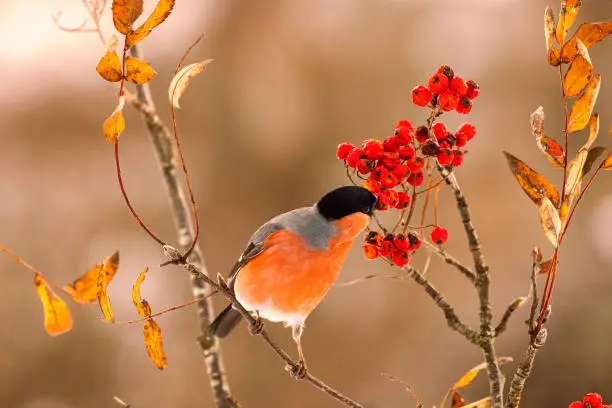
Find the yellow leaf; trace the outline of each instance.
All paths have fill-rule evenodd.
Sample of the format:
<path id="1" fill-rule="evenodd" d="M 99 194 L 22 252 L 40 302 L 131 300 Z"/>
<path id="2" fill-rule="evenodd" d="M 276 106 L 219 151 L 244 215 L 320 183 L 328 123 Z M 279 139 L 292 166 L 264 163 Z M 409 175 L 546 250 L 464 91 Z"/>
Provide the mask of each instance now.
<path id="1" fill-rule="evenodd" d="M 505 153 L 510 169 L 525 193 L 526 193 L 531 200 L 538 205 L 544 197 L 548 197 L 552 203 L 556 206 L 559 204 L 560 200 L 559 194 L 554 186 L 549 181 L 532 169 L 519 159 L 512 155 L 506 152 Z"/>
<path id="2" fill-rule="evenodd" d="M 53 292 L 41 276 L 35 273 L 34 278 L 34 285 L 43 306 L 44 314 L 45 329 L 48 334 L 52 336 L 58 336 L 71 330 L 73 323 L 70 311 L 66 303 Z"/>
<path id="3" fill-rule="evenodd" d="M 133 302 L 136 308 L 139 315 L 143 317 L 151 316 L 151 309 L 149 303 L 141 297 L 140 287 L 145 278 L 148 271 L 148 266 L 142 271 L 141 271 L 133 287 L 132 292 L 132 296 Z"/>
<path id="4" fill-rule="evenodd" d="M 577 43 L 578 54 L 571 63 L 564 77 L 563 84 L 566 96 L 573 97 L 579 95 L 589 82 L 592 76 L 594 71 L 588 51 L 582 42 L 579 39 Z"/>
<path id="5" fill-rule="evenodd" d="M 100 308 L 106 321 L 113 323 L 115 321 L 111 306 L 110 299 L 107 293 L 106 275 L 105 271 L 110 267 L 103 264 L 103 267 L 98 271 L 97 284 L 97 297 Z"/>
<path id="6" fill-rule="evenodd" d="M 109 285 L 115 275 L 119 265 L 119 253 L 118 251 L 109 256 L 89 270 L 83 275 L 77 279 L 71 284 L 64 286 L 65 292 L 69 294 L 75 302 L 82 304 L 88 304 L 97 300 L 97 294 L 98 290 L 97 285 L 97 281 L 100 273 L 104 273 L 105 284 Z"/>
<path id="7" fill-rule="evenodd" d="M 157 74 L 153 69 L 150 64 L 144 61 L 128 56 L 126 59 L 126 78 L 128 81 L 138 85 L 146 83 L 153 79 Z"/>
<path id="8" fill-rule="evenodd" d="M 125 127 L 125 121 L 122 113 L 125 103 L 125 96 L 121 96 L 119 99 L 119 102 L 112 114 L 107 118 L 103 124 L 103 132 L 106 136 L 107 141 L 110 143 L 114 143 L 118 141 L 120 134 L 124 131 Z"/>
<path id="9" fill-rule="evenodd" d="M 109 51 L 101 58 L 96 67 L 97 71 L 102 78 L 110 82 L 119 82 L 122 78 L 122 69 L 121 62 L 117 53 L 113 50 Z"/>
<path id="10" fill-rule="evenodd" d="M 184 67 L 173 77 L 169 87 L 169 99 L 171 104 L 176 108 L 180 108 L 179 101 L 189 84 L 191 79 L 205 70 L 206 66 L 214 60 L 209 59 L 199 62 L 190 64 Z"/>
<path id="11" fill-rule="evenodd" d="M 153 12 L 140 27 L 135 30 L 131 30 L 127 33 L 126 40 L 126 46 L 130 47 L 141 41 L 149 35 L 151 31 L 165 20 L 171 12 L 175 4 L 175 0 L 159 0 Z"/>
<path id="12" fill-rule="evenodd" d="M 577 44 L 577 40 L 581 40 L 587 49 L 596 43 L 602 40 L 612 33 L 612 21 L 609 22 L 583 23 L 572 37 L 563 47 L 561 51 L 561 55 L 564 62 L 570 62 L 578 54 Z"/>
<path id="13" fill-rule="evenodd" d="M 122 34 L 126 35 L 130 29 L 130 27 L 143 11 L 143 0 L 113 0 L 112 7 L 113 22 L 117 30 Z"/>
<path id="14" fill-rule="evenodd" d="M 152 319 L 150 318 L 145 321 L 143 328 L 144 341 L 149 357 L 158 369 L 163 370 L 167 365 L 167 360 L 163 349 L 162 336 L 161 330 L 158 324 Z"/>
<path id="15" fill-rule="evenodd" d="M 566 194 L 564 198 L 568 201 L 568 205 L 570 205 L 575 197 L 577 197 L 580 192 L 581 183 L 584 172 L 584 168 L 588 158 L 590 149 L 597 137 L 599 129 L 599 114 L 594 114 L 590 120 L 590 128 L 589 137 L 587 141 L 580 149 L 575 159 L 568 163 L 565 187 Z"/>
<path id="16" fill-rule="evenodd" d="M 454 391 L 460 388 L 462 388 L 470 384 L 478 374 L 481 370 L 486 369 L 486 363 L 481 363 L 471 369 L 462 376 L 450 389 Z M 499 364 L 503 364 L 514 361 L 511 357 L 499 357 L 497 360 Z"/>
<path id="17" fill-rule="evenodd" d="M 490 408 L 491 406 L 491 397 L 489 396 L 482 399 L 464 406 L 461 408 Z"/>
<path id="18" fill-rule="evenodd" d="M 569 133 L 578 131 L 583 129 L 588 123 L 597 98 L 601 83 L 601 78 L 599 74 L 596 74 L 589 83 L 585 91 L 575 103 L 572 107 L 569 119 L 568 130 Z"/>
<path id="19" fill-rule="evenodd" d="M 558 240 L 561 229 L 561 221 L 558 210 L 546 196 L 540 201 L 539 210 L 542 229 L 547 237 L 554 247 L 558 247 Z"/>
<path id="20" fill-rule="evenodd" d="M 559 44 L 563 44 L 565 40 L 567 32 L 571 27 L 581 6 L 581 0 L 569 0 L 567 1 L 563 1 L 561 5 L 559 20 L 556 30 L 556 37 Z"/>
<path id="21" fill-rule="evenodd" d="M 608 170 L 612 170 L 612 154 L 610 154 L 605 160 L 604 162 L 603 169 Z"/>

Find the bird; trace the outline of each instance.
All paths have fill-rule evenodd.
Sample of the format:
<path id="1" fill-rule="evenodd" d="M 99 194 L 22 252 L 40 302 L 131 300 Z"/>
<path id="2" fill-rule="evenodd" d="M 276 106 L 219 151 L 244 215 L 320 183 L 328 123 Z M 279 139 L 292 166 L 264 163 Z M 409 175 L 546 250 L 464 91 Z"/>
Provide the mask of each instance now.
<path id="1" fill-rule="evenodd" d="M 312 206 L 295 209 L 279 215 L 262 224 L 250 238 L 248 244 L 230 273 L 227 282 L 237 301 L 248 311 L 257 317 L 257 321 L 261 324 L 260 317 L 272 322 L 280 322 L 292 328 L 292 337 L 296 345 L 299 358 L 298 363 L 291 371 L 296 378 L 302 378 L 308 373 L 301 342 L 306 318 L 318 306 L 338 277 L 350 249 L 356 237 L 368 226 L 377 204 L 377 197 L 367 189 L 356 186 L 343 186 L 330 191 Z M 209 333 L 220 338 L 225 338 L 243 317 L 231 303 L 222 311 L 208 327 Z"/>

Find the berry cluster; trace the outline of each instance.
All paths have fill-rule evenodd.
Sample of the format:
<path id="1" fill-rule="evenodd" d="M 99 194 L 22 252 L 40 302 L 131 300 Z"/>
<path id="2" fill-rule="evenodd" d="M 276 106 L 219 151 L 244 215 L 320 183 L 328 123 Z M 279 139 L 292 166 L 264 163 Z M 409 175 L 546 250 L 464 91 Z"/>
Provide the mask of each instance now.
<path id="1" fill-rule="evenodd" d="M 368 139 L 358 146 L 344 142 L 337 147 L 336 156 L 345 163 L 349 173 L 363 180 L 362 186 L 373 192 L 378 198 L 377 211 L 396 209 L 400 211 L 400 219 L 391 234 L 381 226 L 382 232 L 370 231 L 365 240 L 364 250 L 366 258 L 371 259 L 381 257 L 398 266 L 403 266 L 409 263 L 412 253 L 421 246 L 422 232 L 426 226 L 409 227 L 410 218 L 414 212 L 415 202 L 421 193 L 428 192 L 442 183 L 442 178 L 429 178 L 436 169 L 442 167 L 449 171 L 462 165 L 466 153 L 465 146 L 476 136 L 476 128 L 470 123 L 464 123 L 452 133 L 444 123 L 435 121 L 445 112 L 455 110 L 460 113 L 468 113 L 472 106 L 472 100 L 478 96 L 480 87 L 473 81 L 465 81 L 454 74 L 450 67 L 442 66 L 429 80 L 428 87 L 420 86 L 412 90 L 413 103 L 429 108 L 430 112 L 425 125 L 416 127 L 408 120 L 399 120 L 395 126 L 392 134 L 383 140 Z M 437 217 L 430 235 L 431 241 L 439 246 L 448 240 L 448 230 L 437 226 Z M 394 233 L 399 225 L 403 226 L 400 233 Z M 427 185 L 417 191 L 427 178 Z M 420 232 L 418 237 L 408 229 Z"/>
<path id="2" fill-rule="evenodd" d="M 572 402 L 569 406 L 569 408 L 608 408 L 612 407 L 612 404 L 608 405 L 604 405 L 602 399 L 601 395 L 594 393 L 586 394 L 582 401 Z"/>
<path id="3" fill-rule="evenodd" d="M 412 91 L 412 99 L 414 104 L 424 107 L 428 105 L 432 107 L 439 106 L 441 110 L 446 112 L 455 110 L 459 113 L 466 114 L 470 112 L 472 107 L 472 100 L 476 98 L 479 94 L 479 87 L 477 83 L 471 80 L 465 81 L 460 77 L 455 75 L 453 69 L 446 65 L 442 65 L 437 72 L 430 77 L 427 87 L 422 85 L 415 87 Z"/>

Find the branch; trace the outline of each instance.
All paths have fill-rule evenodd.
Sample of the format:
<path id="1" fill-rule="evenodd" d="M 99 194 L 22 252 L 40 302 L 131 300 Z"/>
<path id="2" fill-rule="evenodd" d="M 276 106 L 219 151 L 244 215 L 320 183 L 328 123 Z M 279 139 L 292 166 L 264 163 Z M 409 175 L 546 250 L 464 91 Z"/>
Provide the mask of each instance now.
<path id="1" fill-rule="evenodd" d="M 508 397 L 508 408 L 517 408 L 520 403 L 525 383 L 529 376 L 530 376 L 536 354 L 539 348 L 543 346 L 547 337 L 547 329 L 542 328 L 533 341 L 529 344 L 523 360 L 517 369 L 511 382 Z"/>
<path id="2" fill-rule="evenodd" d="M 416 283 L 423 287 L 429 296 L 433 299 L 436 304 L 444 313 L 448 326 L 462 335 L 472 343 L 475 344 L 479 344 L 478 333 L 470 328 L 458 317 L 453 308 L 439 291 L 416 269 L 411 265 L 410 265 L 403 268 Z"/>
<path id="3" fill-rule="evenodd" d="M 190 272 L 192 276 L 196 275 L 201 277 L 201 279 L 224 296 L 227 300 L 231 302 L 234 308 L 239 311 L 244 318 L 248 321 L 252 328 L 252 334 L 261 336 L 272 350 L 286 363 L 289 369 L 297 368 L 300 364 L 294 361 L 286 351 L 276 344 L 265 330 L 260 320 L 247 311 L 238 301 L 232 291 L 224 280 L 219 274 L 217 277 L 218 283 L 214 281 L 207 275 L 202 273 L 196 265 L 185 261 L 179 251 L 171 247 L 165 246 L 164 250 L 170 261 L 170 263 L 182 266 Z M 346 406 L 353 408 L 364 408 L 363 406 L 328 385 L 307 371 L 303 379 L 307 381 L 315 387 L 329 395 Z"/>
<path id="4" fill-rule="evenodd" d="M 423 239 L 422 241 L 423 245 L 427 246 L 431 251 L 435 253 L 441 258 L 449 265 L 453 266 L 460 272 L 469 280 L 474 284 L 476 280 L 476 276 L 474 272 L 455 258 L 449 254 L 441 247 L 433 244 L 427 240 Z"/>
<path id="5" fill-rule="evenodd" d="M 128 100 L 139 110 L 144 121 L 155 149 L 168 194 L 181 248 L 188 250 L 193 241 L 193 227 L 190 215 L 190 205 L 186 198 L 183 188 L 177 179 L 176 157 L 172 135 L 169 130 L 163 123 L 156 112 L 155 107 L 148 84 L 137 85 L 137 98 L 128 95 Z M 236 402 L 231 396 L 217 339 L 207 333 L 206 329 L 214 317 L 214 313 L 211 299 L 207 298 L 198 303 L 198 312 L 202 336 L 199 342 L 206 366 L 213 394 L 218 408 L 232 408 L 237 406 Z M 192 275 L 191 285 L 194 298 L 204 298 L 207 294 L 205 280 L 201 277 L 207 274 L 200 246 L 196 244 L 188 260 L 202 272 L 198 275 Z M 141 58 L 138 45 L 131 48 L 132 55 L 137 58 Z"/>
<path id="6" fill-rule="evenodd" d="M 494 336 L 497 337 L 506 330 L 509 321 L 514 312 L 520 308 L 527 301 L 528 297 L 519 297 L 510 303 L 502 317 L 499 324 L 496 327 L 494 331 Z"/>

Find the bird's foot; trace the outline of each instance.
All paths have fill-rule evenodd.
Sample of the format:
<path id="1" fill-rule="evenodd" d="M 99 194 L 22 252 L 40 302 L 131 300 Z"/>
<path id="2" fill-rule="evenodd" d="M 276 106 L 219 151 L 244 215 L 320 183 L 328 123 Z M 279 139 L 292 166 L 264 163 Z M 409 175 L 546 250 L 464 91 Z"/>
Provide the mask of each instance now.
<path id="1" fill-rule="evenodd" d="M 304 361 L 302 360 L 301 360 L 296 363 L 292 365 L 288 365 L 287 364 L 286 369 L 294 379 L 298 380 L 302 380 L 303 379 L 307 376 L 308 372 L 308 370 Z"/>
<path id="2" fill-rule="evenodd" d="M 259 315 L 260 314 L 255 314 L 254 319 L 254 320 L 249 326 L 249 331 L 251 335 L 258 335 L 262 332 L 264 328 L 264 324 L 262 320 Z"/>

